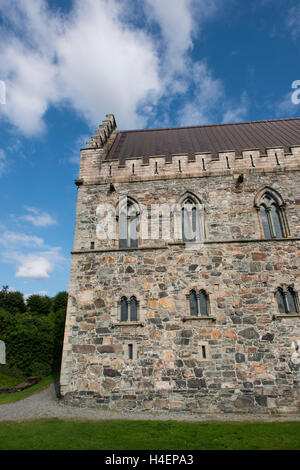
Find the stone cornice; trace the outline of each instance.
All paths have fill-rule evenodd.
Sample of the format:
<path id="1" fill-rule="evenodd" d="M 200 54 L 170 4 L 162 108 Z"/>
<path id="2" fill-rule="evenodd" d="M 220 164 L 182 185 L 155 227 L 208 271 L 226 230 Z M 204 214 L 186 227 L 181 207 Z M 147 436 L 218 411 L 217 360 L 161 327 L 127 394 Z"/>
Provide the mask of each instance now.
<path id="1" fill-rule="evenodd" d="M 173 246 L 185 246 L 186 244 L 182 242 L 178 242 L 174 243 L 170 242 L 167 246 L 145 246 L 134 248 L 108 248 L 88 250 L 77 250 L 71 251 L 71 255 L 80 254 L 88 254 L 95 253 L 93 254 L 101 253 L 118 252 L 131 253 L 137 251 L 166 250 Z M 271 242 L 282 243 L 300 241 L 300 237 L 288 237 L 290 238 L 254 239 L 245 239 L 223 240 L 215 240 L 202 242 L 201 244 L 196 244 L 195 250 L 199 250 L 199 245 L 227 244 L 231 244 L 236 243 L 240 244 L 243 243 L 273 243 Z M 186 251 L 193 251 L 191 244 L 190 249 Z"/>
<path id="2" fill-rule="evenodd" d="M 291 171 L 293 172 L 300 171 L 300 164 L 296 165 L 283 165 L 279 167 L 253 168 L 247 168 L 233 169 L 209 171 L 194 173 L 188 173 L 183 174 L 178 172 L 170 175 L 141 176 L 117 177 L 101 177 L 96 180 L 89 179 L 89 181 L 84 182 L 84 186 L 91 186 L 106 185 L 110 183 L 140 183 L 156 181 L 165 181 L 177 179 L 183 180 L 187 179 L 217 177 L 231 176 L 235 178 L 241 173 L 245 175 L 250 174 L 284 173 Z"/>

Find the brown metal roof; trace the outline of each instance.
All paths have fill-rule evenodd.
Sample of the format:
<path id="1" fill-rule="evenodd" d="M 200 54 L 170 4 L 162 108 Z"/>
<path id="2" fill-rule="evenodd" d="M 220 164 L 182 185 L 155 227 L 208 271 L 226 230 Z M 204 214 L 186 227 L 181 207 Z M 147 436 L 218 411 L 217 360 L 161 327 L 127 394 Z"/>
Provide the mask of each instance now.
<path id="1" fill-rule="evenodd" d="M 210 152 L 213 158 L 218 158 L 218 152 L 234 150 L 238 156 L 242 150 L 251 149 L 259 149 L 262 155 L 267 147 L 284 147 L 286 153 L 290 152 L 290 147 L 294 145 L 300 145 L 300 118 L 291 118 L 289 119 L 270 120 L 250 122 L 174 128 L 120 131 L 107 157 L 108 160 L 119 159 L 120 164 L 123 164 L 126 158 L 143 158 L 144 162 L 151 156 L 165 155 L 169 161 L 172 154 L 188 154 L 190 159 L 194 159 L 194 153 Z"/>

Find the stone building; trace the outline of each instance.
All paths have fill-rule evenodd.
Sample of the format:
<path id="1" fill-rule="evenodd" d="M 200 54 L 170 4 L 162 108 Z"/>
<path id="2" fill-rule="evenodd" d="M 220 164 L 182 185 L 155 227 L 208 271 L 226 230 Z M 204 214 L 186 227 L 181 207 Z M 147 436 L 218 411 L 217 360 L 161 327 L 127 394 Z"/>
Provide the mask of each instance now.
<path id="1" fill-rule="evenodd" d="M 67 403 L 109 409 L 163 410 L 205 412 L 294 412 L 300 409 L 300 318 L 299 305 L 300 279 L 300 118 L 194 127 L 129 131 L 117 131 L 114 115 L 108 115 L 81 153 L 75 234 L 61 376 L 61 393 Z"/>

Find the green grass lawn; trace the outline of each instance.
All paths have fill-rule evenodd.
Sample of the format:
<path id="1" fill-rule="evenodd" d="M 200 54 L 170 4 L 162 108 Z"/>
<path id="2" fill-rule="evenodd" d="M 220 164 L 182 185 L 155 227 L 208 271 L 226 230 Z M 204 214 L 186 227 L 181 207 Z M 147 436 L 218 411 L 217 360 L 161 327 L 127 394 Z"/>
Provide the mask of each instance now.
<path id="1" fill-rule="evenodd" d="M 0 450 L 126 450 L 257 450 L 300 450 L 300 422 L 246 423 L 200 423 L 149 421 L 124 421 L 120 420 L 90 422 L 76 421 L 65 421 L 57 419 L 47 419 L 27 422 L 0 422 Z"/>

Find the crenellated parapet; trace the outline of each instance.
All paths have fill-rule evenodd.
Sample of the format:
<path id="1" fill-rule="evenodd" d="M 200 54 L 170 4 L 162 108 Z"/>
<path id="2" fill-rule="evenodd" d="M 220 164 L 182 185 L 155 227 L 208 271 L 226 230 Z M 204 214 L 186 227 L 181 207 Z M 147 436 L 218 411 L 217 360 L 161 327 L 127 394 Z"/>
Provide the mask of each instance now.
<path id="1" fill-rule="evenodd" d="M 87 148 L 105 148 L 114 130 L 118 129 L 117 128 L 116 122 L 113 114 L 107 114 L 106 118 L 95 132 L 95 135 L 92 136 L 90 141 L 87 142 Z"/>
<path id="2" fill-rule="evenodd" d="M 79 177 L 79 181 L 90 182 L 99 180 L 100 176 L 100 164 L 107 156 L 115 140 L 118 131 L 114 115 L 108 114 L 106 118 L 95 132 L 95 133 L 87 143 L 87 147 L 81 150 L 81 159 Z"/>
<path id="3" fill-rule="evenodd" d="M 213 158 L 212 153 L 196 153 L 193 160 L 188 154 L 175 154 L 171 156 L 159 155 L 151 156 L 145 161 L 141 158 L 126 158 L 122 165 L 116 160 L 101 161 L 100 178 L 99 182 L 111 181 L 120 182 L 124 181 L 157 179 L 164 178 L 182 178 L 195 177 L 216 176 L 225 172 L 231 174 L 253 172 L 269 172 L 281 170 L 300 169 L 300 145 L 289 148 L 291 152 L 286 154 L 283 147 L 270 148 L 266 148 L 264 154 L 261 154 L 259 149 L 245 149 L 240 154 L 233 150 L 219 152 L 217 158 Z"/>

